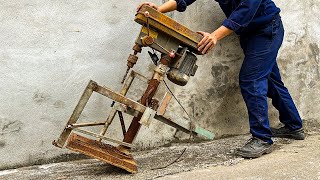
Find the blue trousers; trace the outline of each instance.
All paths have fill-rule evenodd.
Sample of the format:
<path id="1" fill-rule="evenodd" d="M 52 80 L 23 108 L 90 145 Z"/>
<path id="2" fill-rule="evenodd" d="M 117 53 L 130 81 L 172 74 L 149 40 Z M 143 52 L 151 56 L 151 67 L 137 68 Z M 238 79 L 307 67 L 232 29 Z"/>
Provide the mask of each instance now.
<path id="1" fill-rule="evenodd" d="M 302 128 L 302 121 L 295 105 L 287 89 L 282 81 L 278 66 L 276 60 L 278 52 L 283 40 L 284 30 L 280 16 L 277 16 L 271 23 L 253 33 L 244 34 L 240 36 L 240 43 L 245 56 L 239 75 L 239 83 L 242 95 L 247 107 L 249 116 L 250 130 L 252 136 L 263 140 L 271 144 L 273 143 L 271 136 L 272 136 L 269 123 L 268 114 L 268 108 L 267 97 L 271 98 L 273 106 L 278 110 L 280 115 L 279 118 L 284 125 L 293 130 Z"/>

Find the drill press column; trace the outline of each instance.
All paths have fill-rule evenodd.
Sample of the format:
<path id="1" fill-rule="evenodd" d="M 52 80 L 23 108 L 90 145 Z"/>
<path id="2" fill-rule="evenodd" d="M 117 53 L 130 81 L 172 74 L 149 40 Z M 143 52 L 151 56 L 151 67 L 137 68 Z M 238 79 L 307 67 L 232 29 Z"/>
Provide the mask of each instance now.
<path id="1" fill-rule="evenodd" d="M 147 106 L 147 107 L 150 105 L 152 98 L 155 94 L 161 81 L 163 80 L 165 74 L 169 63 L 171 58 L 167 55 L 166 54 L 162 54 L 159 65 L 155 68 L 153 76 L 153 78 L 149 81 L 148 86 L 145 92 L 141 98 L 141 104 Z M 139 122 L 142 116 L 142 113 L 140 113 L 139 116 L 133 118 L 133 119 L 126 134 L 125 134 L 123 142 L 132 143 L 136 136 L 141 126 Z"/>

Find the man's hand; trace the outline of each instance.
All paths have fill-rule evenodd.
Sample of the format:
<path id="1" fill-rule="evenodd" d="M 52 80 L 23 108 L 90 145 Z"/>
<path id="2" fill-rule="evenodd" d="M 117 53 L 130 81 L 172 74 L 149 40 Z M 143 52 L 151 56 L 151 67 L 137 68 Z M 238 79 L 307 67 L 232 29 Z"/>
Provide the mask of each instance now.
<path id="1" fill-rule="evenodd" d="M 143 2 L 145 3 L 141 3 L 137 8 L 136 11 L 138 12 L 143 5 L 148 5 L 157 10 L 158 10 L 158 6 L 155 4 L 151 2 Z"/>
<path id="2" fill-rule="evenodd" d="M 218 41 L 231 34 L 233 31 L 224 26 L 222 26 L 220 27 L 212 33 L 211 34 L 206 32 L 199 31 L 198 33 L 202 34 L 205 37 L 199 42 L 198 47 L 198 51 L 199 51 L 203 54 L 207 54 L 217 43 Z"/>
<path id="3" fill-rule="evenodd" d="M 199 50 L 202 54 L 206 54 L 213 48 L 214 48 L 218 41 L 218 39 L 216 35 L 214 34 L 216 33 L 209 34 L 211 33 L 204 32 L 202 31 L 198 31 L 198 33 L 203 35 L 205 37 L 199 42 L 198 47 L 198 52 Z"/>
<path id="4" fill-rule="evenodd" d="M 156 5 L 156 4 L 149 2 L 145 2 L 140 4 L 137 8 L 137 13 L 143 5 L 148 5 L 157 10 L 160 12 L 165 13 L 173 11 L 177 9 L 177 2 L 174 0 L 170 0 L 168 1 L 163 4 L 159 6 Z"/>

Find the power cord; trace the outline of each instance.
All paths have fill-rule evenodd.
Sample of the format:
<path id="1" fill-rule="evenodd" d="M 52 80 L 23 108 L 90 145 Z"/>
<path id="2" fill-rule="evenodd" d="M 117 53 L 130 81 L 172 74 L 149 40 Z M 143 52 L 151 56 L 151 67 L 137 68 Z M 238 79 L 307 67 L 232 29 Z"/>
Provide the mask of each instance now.
<path id="1" fill-rule="evenodd" d="M 192 131 L 193 119 L 189 114 L 181 103 L 178 99 L 173 93 L 166 82 L 165 81 L 164 79 L 163 81 L 166 87 L 171 94 L 174 98 L 176 101 L 187 115 L 190 121 L 189 136 L 189 140 L 188 138 L 189 142 L 191 140 L 193 136 L 192 135 Z M 185 147 L 182 151 L 181 153 L 176 159 L 164 166 L 154 168 L 150 169 L 153 170 L 164 169 L 177 162 L 178 162 L 179 159 L 183 156 L 187 149 L 187 147 Z"/>

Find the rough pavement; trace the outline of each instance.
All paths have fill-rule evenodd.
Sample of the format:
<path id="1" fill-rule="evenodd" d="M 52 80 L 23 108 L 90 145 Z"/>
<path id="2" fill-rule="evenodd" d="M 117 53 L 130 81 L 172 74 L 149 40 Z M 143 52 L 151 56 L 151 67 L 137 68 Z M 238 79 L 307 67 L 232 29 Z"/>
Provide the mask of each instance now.
<path id="1" fill-rule="evenodd" d="M 271 179 L 269 180 L 279 179 L 283 180 L 288 179 L 303 179 L 307 180 L 316 179 L 320 180 L 320 135 L 308 137 L 306 141 L 297 141 L 285 146 L 269 155 L 263 156 L 261 158 L 244 161 L 232 167 L 221 165 L 214 167 L 176 174 L 177 175 L 166 176 L 160 179 L 172 180 L 177 179 L 185 179 L 183 180 L 192 179 L 202 180 L 213 179 Z"/>
<path id="2" fill-rule="evenodd" d="M 75 179 L 79 180 L 84 179 L 155 179 L 234 179 L 320 179 L 320 135 L 318 126 L 310 125 L 308 129 L 308 137 L 303 141 L 295 141 L 287 139 L 275 139 L 275 151 L 258 159 L 244 159 L 233 155 L 234 150 L 242 145 L 249 137 L 248 135 L 225 138 L 208 142 L 196 143 L 186 143 L 172 144 L 168 147 L 163 147 L 151 150 L 136 152 L 135 157 L 139 164 L 139 172 L 134 175 L 129 174 L 123 170 L 111 166 L 93 159 L 82 160 L 27 167 L 10 170 L 0 171 L 0 179 L 15 179 L 19 180 L 24 179 Z M 153 169 L 166 165 L 178 157 L 185 148 L 187 148 L 185 152 L 177 162 L 164 169 Z"/>

